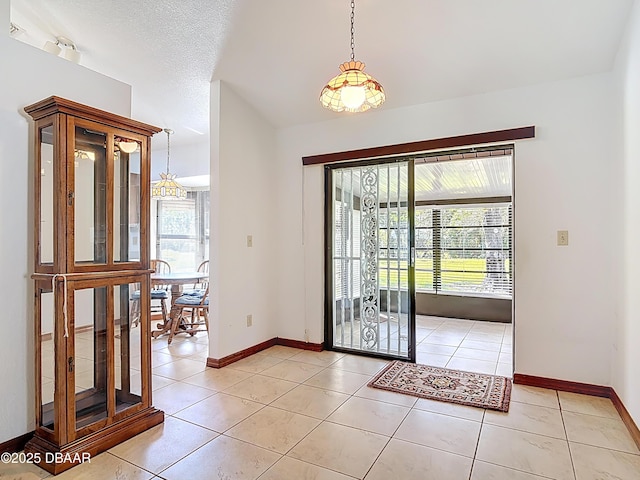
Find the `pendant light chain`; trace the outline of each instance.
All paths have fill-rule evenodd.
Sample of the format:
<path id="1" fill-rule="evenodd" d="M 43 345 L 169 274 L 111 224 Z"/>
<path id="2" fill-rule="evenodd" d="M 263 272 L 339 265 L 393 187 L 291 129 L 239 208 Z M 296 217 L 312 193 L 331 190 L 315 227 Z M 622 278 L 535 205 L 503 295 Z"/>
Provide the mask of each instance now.
<path id="1" fill-rule="evenodd" d="M 166 170 L 168 175 L 170 172 L 169 167 L 170 161 L 169 163 L 170 157 L 170 134 L 174 132 L 170 129 L 164 129 L 167 134 L 167 168 Z"/>
<path id="2" fill-rule="evenodd" d="M 351 15 L 350 19 L 351 23 L 351 28 L 350 32 L 351 36 L 351 60 L 354 61 L 355 59 L 355 53 L 354 26 L 354 16 L 355 4 L 355 0 L 351 0 Z"/>
<path id="3" fill-rule="evenodd" d="M 187 198 L 187 190 L 175 179 L 176 175 L 170 173 L 170 135 L 174 133 L 172 129 L 165 128 L 164 131 L 167 135 L 167 162 L 166 173 L 160 173 L 161 180 L 153 185 L 152 190 L 152 197 L 162 199 L 177 199 L 179 200 Z"/>

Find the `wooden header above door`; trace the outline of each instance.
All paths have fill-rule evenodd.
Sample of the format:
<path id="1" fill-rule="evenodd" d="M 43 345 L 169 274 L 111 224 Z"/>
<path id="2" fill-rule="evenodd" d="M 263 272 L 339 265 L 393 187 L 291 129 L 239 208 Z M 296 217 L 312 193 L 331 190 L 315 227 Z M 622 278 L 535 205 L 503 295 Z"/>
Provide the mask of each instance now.
<path id="1" fill-rule="evenodd" d="M 488 144 L 492 143 L 535 138 L 535 125 L 517 128 L 449 137 L 413 142 L 332 153 L 307 156 L 302 157 L 302 165 L 314 165 L 332 163 L 344 161 L 417 153 L 440 149 L 464 147 L 464 146 Z"/>

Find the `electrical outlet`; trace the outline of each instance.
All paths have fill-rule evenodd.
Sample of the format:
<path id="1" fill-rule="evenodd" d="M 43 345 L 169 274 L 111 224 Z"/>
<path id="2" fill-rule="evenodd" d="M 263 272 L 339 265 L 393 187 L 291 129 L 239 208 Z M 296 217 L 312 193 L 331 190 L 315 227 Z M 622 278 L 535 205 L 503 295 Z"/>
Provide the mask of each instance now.
<path id="1" fill-rule="evenodd" d="M 251 327 L 252 325 L 252 316 L 250 313 L 248 316 L 247 314 L 246 321 L 247 327 Z"/>
<path id="2" fill-rule="evenodd" d="M 249 247 L 249 248 L 253 246 L 252 235 L 247 235 L 247 247 Z"/>
<path id="3" fill-rule="evenodd" d="M 305 329 L 304 335 L 305 337 L 305 342 L 309 343 L 309 333 L 308 329 Z"/>
<path id="4" fill-rule="evenodd" d="M 557 245 L 560 246 L 568 246 L 569 239 L 568 238 L 568 231 L 566 230 L 560 230 L 558 231 L 557 232 Z"/>

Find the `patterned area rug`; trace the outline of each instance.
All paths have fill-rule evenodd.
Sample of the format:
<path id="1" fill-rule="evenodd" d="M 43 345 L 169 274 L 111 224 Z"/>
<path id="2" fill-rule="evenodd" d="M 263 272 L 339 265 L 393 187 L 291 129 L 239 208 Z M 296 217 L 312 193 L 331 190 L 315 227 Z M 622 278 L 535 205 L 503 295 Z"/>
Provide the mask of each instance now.
<path id="1" fill-rule="evenodd" d="M 504 377 L 435 367 L 398 361 L 393 361 L 369 382 L 367 386 L 424 398 L 508 412 L 512 385 L 511 379 Z"/>

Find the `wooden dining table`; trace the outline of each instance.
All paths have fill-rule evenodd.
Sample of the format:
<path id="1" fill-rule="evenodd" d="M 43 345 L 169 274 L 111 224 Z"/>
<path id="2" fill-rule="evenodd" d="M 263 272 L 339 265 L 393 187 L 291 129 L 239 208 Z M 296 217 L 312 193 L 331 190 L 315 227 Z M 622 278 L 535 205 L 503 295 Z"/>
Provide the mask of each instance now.
<path id="1" fill-rule="evenodd" d="M 171 308 L 166 322 L 156 324 L 157 330 L 152 330 L 151 334 L 154 339 L 161 335 L 170 333 L 172 321 L 179 321 L 179 317 L 180 308 L 175 307 L 175 301 L 182 294 L 184 285 L 193 285 L 198 284 L 209 277 L 208 273 L 196 271 L 191 272 L 161 273 L 153 273 L 150 277 L 152 288 L 158 286 L 171 286 Z"/>

